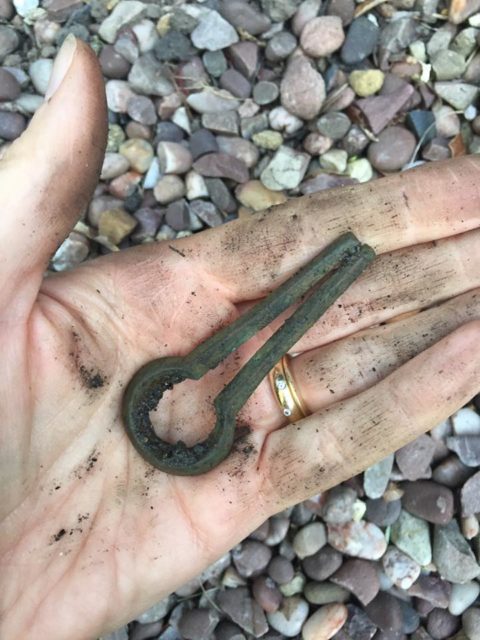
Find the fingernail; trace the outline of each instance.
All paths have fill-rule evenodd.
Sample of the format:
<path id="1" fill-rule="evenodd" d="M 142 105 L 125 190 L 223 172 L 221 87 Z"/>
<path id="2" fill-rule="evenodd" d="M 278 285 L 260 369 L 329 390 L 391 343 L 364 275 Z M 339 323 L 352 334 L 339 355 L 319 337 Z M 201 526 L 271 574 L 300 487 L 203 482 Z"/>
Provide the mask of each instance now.
<path id="1" fill-rule="evenodd" d="M 71 65 L 72 60 L 76 50 L 77 45 L 77 41 L 73 34 L 69 34 L 65 39 L 58 53 L 53 66 L 52 72 L 45 96 L 45 100 L 49 100 L 57 90 L 61 84 Z"/>

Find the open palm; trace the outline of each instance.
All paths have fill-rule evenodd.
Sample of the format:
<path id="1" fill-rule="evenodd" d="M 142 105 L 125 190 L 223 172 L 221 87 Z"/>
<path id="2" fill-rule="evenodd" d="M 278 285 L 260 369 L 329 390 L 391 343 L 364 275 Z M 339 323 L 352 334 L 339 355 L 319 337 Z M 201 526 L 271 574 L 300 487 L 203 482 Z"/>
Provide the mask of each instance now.
<path id="1" fill-rule="evenodd" d="M 42 278 L 48 259 L 89 200 L 103 158 L 105 127 L 103 83 L 93 54 L 78 41 L 67 75 L 52 98 L 37 113 L 27 133 L 10 148 L 0 167 L 2 259 L 0 297 L 0 637 L 87 639 L 116 627 L 197 574 L 270 515 L 351 476 L 447 417 L 478 391 L 480 367 L 479 223 L 478 159 L 469 159 L 410 172 L 353 189 L 324 193 L 183 240 L 134 249 L 92 261 L 72 272 Z M 242 431 L 231 455 L 216 469 L 200 477 L 172 477 L 152 468 L 140 458 L 127 438 L 120 417 L 122 395 L 130 377 L 144 362 L 166 355 L 183 355 L 278 285 L 348 228 L 381 254 L 369 270 L 295 347 L 294 376 L 312 415 L 288 427 L 265 380 L 240 413 L 239 421 L 250 429 Z M 198 383 L 184 382 L 163 397 L 154 420 L 164 439 L 202 440 L 214 424 L 211 400 L 275 328 L 270 326 Z M 429 307 L 428 311 L 387 324 L 388 319 Z"/>

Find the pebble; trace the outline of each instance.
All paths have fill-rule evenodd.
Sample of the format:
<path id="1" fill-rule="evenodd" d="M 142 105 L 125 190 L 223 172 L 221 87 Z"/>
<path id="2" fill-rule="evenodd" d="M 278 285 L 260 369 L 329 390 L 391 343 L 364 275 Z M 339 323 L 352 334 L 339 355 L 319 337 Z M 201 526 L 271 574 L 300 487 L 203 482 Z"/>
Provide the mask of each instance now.
<path id="1" fill-rule="evenodd" d="M 375 564 L 367 560 L 359 559 L 348 559 L 334 575 L 330 577 L 331 582 L 346 589 L 350 592 L 364 605 L 372 601 L 376 596 L 380 587 L 377 570 Z"/>
<path id="2" fill-rule="evenodd" d="M 303 124 L 302 120 L 288 111 L 282 105 L 271 110 L 268 115 L 268 121 L 273 130 L 283 131 L 287 134 L 294 134 L 302 128 Z"/>
<path id="3" fill-rule="evenodd" d="M 273 151 L 277 150 L 283 143 L 283 137 L 279 132 L 271 130 L 266 130 L 253 134 L 252 139 L 256 146 L 260 148 L 268 150 Z"/>
<path id="4" fill-rule="evenodd" d="M 440 524 L 446 524 L 452 519 L 454 510 L 454 497 L 452 491 L 448 488 L 431 481 L 423 480 L 424 481 L 408 482 L 402 483 L 402 488 L 404 492 L 402 499 L 403 506 L 408 512 L 429 522 Z"/>
<path id="5" fill-rule="evenodd" d="M 115 113 L 127 113 L 129 102 L 135 95 L 131 89 L 128 82 L 123 80 L 110 80 L 105 83 L 105 88 L 108 108 Z"/>
<path id="6" fill-rule="evenodd" d="M 358 70 L 352 71 L 349 75 L 349 82 L 352 88 L 358 96 L 366 97 L 374 94 L 381 90 L 384 80 L 384 73 L 378 69 L 368 69 L 366 70 Z"/>
<path id="7" fill-rule="evenodd" d="M 475 467 L 480 465 L 480 436 L 455 436 L 446 438 L 446 443 L 448 448 L 456 453 L 463 464 L 469 467 Z"/>
<path id="8" fill-rule="evenodd" d="M 432 610 L 428 616 L 426 629 L 434 640 L 444 640 L 453 636 L 459 627 L 460 619 L 444 609 L 437 608 Z"/>
<path id="9" fill-rule="evenodd" d="M 231 213 L 237 210 L 237 203 L 222 180 L 215 178 L 205 179 L 205 180 L 210 198 L 220 211 L 224 213 Z"/>
<path id="10" fill-rule="evenodd" d="M 437 80 L 440 81 L 453 80 L 461 77 L 465 70 L 466 64 L 464 57 L 458 53 L 449 49 L 442 49 L 433 56 L 431 58 L 431 64 Z"/>
<path id="11" fill-rule="evenodd" d="M 449 46 L 455 34 L 456 30 L 451 24 L 447 24 L 434 31 L 427 44 L 426 47 L 429 58 L 432 59 L 439 51 L 448 49 Z"/>
<path id="12" fill-rule="evenodd" d="M 86 259 L 89 253 L 89 243 L 87 238 L 81 234 L 73 231 L 68 236 L 62 243 L 53 256 L 51 262 L 52 266 L 55 271 L 65 271 L 73 268 L 78 265 Z"/>
<path id="13" fill-rule="evenodd" d="M 187 102 L 189 106 L 199 113 L 219 113 L 225 111 L 238 109 L 240 103 L 233 95 L 224 89 L 220 89 L 213 91 L 210 89 L 206 89 L 197 93 L 190 94 L 187 98 Z"/>
<path id="14" fill-rule="evenodd" d="M 451 582 L 461 584 L 467 582 L 480 575 L 480 568 L 468 543 L 462 535 L 456 520 L 453 520 L 445 526 L 439 525 L 435 526 L 433 549 L 433 559 L 439 573 L 442 577 Z"/>
<path id="15" fill-rule="evenodd" d="M 455 616 L 459 616 L 469 607 L 475 602 L 480 592 L 480 586 L 477 582 L 471 581 L 463 584 L 453 584 L 448 609 L 451 614 Z"/>
<path id="16" fill-rule="evenodd" d="M 472 469 L 463 464 L 456 455 L 453 455 L 448 457 L 436 466 L 432 474 L 432 479 L 439 483 L 452 488 L 456 488 L 462 485 L 472 474 Z"/>
<path id="17" fill-rule="evenodd" d="M 273 102 L 278 98 L 279 94 L 279 89 L 278 85 L 274 82 L 270 81 L 261 81 L 254 85 L 253 90 L 253 98 L 255 102 L 259 105 L 263 106 L 269 104 Z"/>
<path id="18" fill-rule="evenodd" d="M 204 178 L 199 174 L 192 170 L 186 174 L 185 179 L 186 196 L 189 201 L 209 196 L 208 189 Z"/>
<path id="19" fill-rule="evenodd" d="M 117 245 L 119 244 L 134 230 L 138 223 L 136 219 L 124 210 L 119 208 L 114 209 L 109 209 L 102 212 L 99 217 L 98 224 L 98 229 L 99 235 L 107 238 L 112 244 Z"/>
<path id="20" fill-rule="evenodd" d="M 342 45 L 345 39 L 342 23 L 341 19 L 337 16 L 322 16 L 313 19 L 308 22 L 303 29 L 301 34 L 300 41 L 301 46 L 307 55 L 315 58 L 328 56 L 339 49 Z"/>
<path id="21" fill-rule="evenodd" d="M 288 597 L 302 593 L 306 582 L 305 576 L 301 573 L 297 571 L 294 576 L 290 582 L 283 585 L 280 585 L 279 589 L 283 596 Z"/>
<path id="22" fill-rule="evenodd" d="M 371 499 L 366 501 L 366 511 L 365 518 L 368 520 L 379 526 L 391 526 L 398 518 L 401 511 L 401 500 L 386 501 L 381 498 L 376 499 Z"/>
<path id="23" fill-rule="evenodd" d="M 157 158 L 154 158 L 149 168 L 144 177 L 143 184 L 143 189 L 153 189 L 159 180 L 160 178 L 160 170 L 158 160 Z"/>
<path id="24" fill-rule="evenodd" d="M 0 101 L 11 101 L 16 99 L 20 95 L 21 91 L 21 87 L 17 80 L 12 74 L 5 70 L 0 68 Z"/>
<path id="25" fill-rule="evenodd" d="M 455 110 L 463 110 L 476 101 L 480 89 L 474 85 L 463 82 L 445 82 L 435 82 L 434 87 L 435 91 L 439 97 L 452 106 Z"/>
<path id="26" fill-rule="evenodd" d="M 219 83 L 222 88 L 228 91 L 234 96 L 241 99 L 245 99 L 249 97 L 251 93 L 251 84 L 242 74 L 234 69 L 229 68 L 220 77 Z"/>
<path id="27" fill-rule="evenodd" d="M 268 630 L 268 624 L 260 605 L 250 597 L 248 588 L 244 587 L 233 588 L 218 592 L 216 600 L 219 607 L 235 623 L 242 629 L 255 637 L 259 637 L 265 634 Z"/>
<path id="28" fill-rule="evenodd" d="M 202 115 L 201 121 L 204 128 L 219 134 L 233 135 L 237 135 L 239 131 L 239 122 L 238 113 L 235 111 L 227 111 L 219 113 L 207 113 Z"/>
<path id="29" fill-rule="evenodd" d="M 232 65 L 249 80 L 252 80 L 256 74 L 258 69 L 259 49 L 257 44 L 253 42 L 248 42 L 244 41 L 232 45 L 228 50 L 230 60 Z"/>
<path id="30" fill-rule="evenodd" d="M 395 117 L 405 106 L 415 92 L 413 88 L 410 84 L 406 83 L 396 90 L 391 92 L 386 95 L 376 95 L 365 98 L 361 98 L 354 103 L 358 107 L 366 120 L 370 129 L 375 135 L 381 132 Z"/>
<path id="31" fill-rule="evenodd" d="M 14 13 L 14 12 L 11 0 L 1 0 L 0 3 L 0 19 L 7 21 L 11 19 Z"/>
<path id="32" fill-rule="evenodd" d="M 338 550 L 348 555 L 361 558 L 375 560 L 380 558 L 384 553 L 387 547 L 387 543 L 383 533 L 376 525 L 365 521 L 352 522 L 342 525 L 328 524 L 328 540 L 329 544 Z"/>
<path id="33" fill-rule="evenodd" d="M 301 0 L 260 0 L 261 7 L 271 20 L 275 22 L 282 22 L 289 19 L 293 16 L 301 2 Z"/>
<path id="34" fill-rule="evenodd" d="M 130 164 L 126 157 L 118 153 L 112 152 L 108 152 L 105 154 L 100 177 L 103 180 L 110 180 L 119 176 L 126 172 L 130 168 Z"/>
<path id="35" fill-rule="evenodd" d="M 237 42 L 239 38 L 235 28 L 228 22 L 215 10 L 211 10 L 200 17 L 198 24 L 191 34 L 193 45 L 199 49 L 206 49 L 210 51 L 214 51 L 221 50 Z"/>
<path id="36" fill-rule="evenodd" d="M 20 38 L 15 30 L 8 26 L 0 25 L 0 62 L 2 62 L 8 55 L 16 50 L 20 43 Z"/>
<path id="37" fill-rule="evenodd" d="M 131 236 L 132 240 L 140 243 L 150 239 L 154 238 L 163 219 L 164 212 L 160 209 L 152 209 L 148 207 L 143 207 L 134 212 L 134 216 L 137 220 L 138 224 Z"/>
<path id="38" fill-rule="evenodd" d="M 480 608 L 474 607 L 464 613 L 462 617 L 463 630 L 468 640 L 479 640 L 480 636 Z"/>
<path id="39" fill-rule="evenodd" d="M 278 584 L 281 585 L 289 583 L 294 578 L 294 570 L 292 562 L 282 556 L 278 555 L 271 560 L 267 568 L 268 575 Z"/>
<path id="40" fill-rule="evenodd" d="M 170 173 L 181 174 L 185 173 L 191 168 L 193 159 L 190 151 L 180 144 L 174 142 L 162 141 L 157 146 L 157 153 L 160 169 L 162 173 Z"/>
<path id="41" fill-rule="evenodd" d="M 379 592 L 375 599 L 365 607 L 365 612 L 374 624 L 382 630 L 386 632 L 398 632 L 402 629 L 403 623 L 403 615 L 400 601 L 387 592 Z"/>
<path id="42" fill-rule="evenodd" d="M 416 145 L 416 140 L 412 133 L 403 127 L 398 125 L 389 127 L 383 130 L 378 137 L 378 141 L 371 144 L 368 149 L 368 159 L 373 167 L 383 173 L 397 171 L 407 164 L 411 158 Z M 397 463 L 404 476 L 409 479 L 415 479 L 422 476 L 428 468 L 433 457 L 435 446 L 433 441 L 429 447 L 429 436 L 425 435 L 401 448 L 396 454 Z"/>
<path id="43" fill-rule="evenodd" d="M 322 154 L 329 150 L 332 146 L 334 144 L 334 140 L 331 138 L 314 132 L 309 134 L 303 141 L 303 147 L 308 154 L 313 155 L 317 155 Z"/>
<path id="44" fill-rule="evenodd" d="M 462 533 L 467 540 L 470 540 L 474 538 L 479 534 L 480 530 L 480 524 L 476 516 L 472 515 L 467 517 L 463 517 L 461 520 L 461 527 Z"/>
<path id="45" fill-rule="evenodd" d="M 452 423 L 454 432 L 456 436 L 471 435 L 480 435 L 480 415 L 475 411 L 469 408 L 462 408 L 452 416 Z"/>
<path id="46" fill-rule="evenodd" d="M 193 133 L 190 138 L 189 143 L 191 153 L 194 160 L 196 160 L 203 155 L 210 153 L 214 153 L 218 151 L 218 145 L 215 137 L 209 130 L 202 128 Z"/>
<path id="47" fill-rule="evenodd" d="M 408 589 L 408 594 L 427 601 L 435 607 L 446 608 L 448 607 L 451 595 L 452 585 L 438 575 L 431 575 L 421 574 L 417 581 Z"/>
<path id="48" fill-rule="evenodd" d="M 326 544 L 327 538 L 325 524 L 318 522 L 314 522 L 303 527 L 297 532 L 293 540 L 293 547 L 297 556 L 302 559 L 317 553 Z"/>
<path id="49" fill-rule="evenodd" d="M 135 95 L 127 102 L 127 113 L 132 119 L 144 125 L 151 125 L 156 124 L 157 118 L 153 101 L 145 96 L 139 96 Z"/>
<path id="50" fill-rule="evenodd" d="M 331 149 L 325 153 L 320 156 L 320 166 L 327 171 L 340 174 L 344 173 L 346 169 L 348 156 L 347 152 L 343 150 L 339 149 Z"/>
<path id="51" fill-rule="evenodd" d="M 213 177 L 228 178 L 236 182 L 241 183 L 246 182 L 249 177 L 248 169 L 244 162 L 231 155 L 223 153 L 211 153 L 203 156 L 194 162 L 193 167 L 198 173 L 205 177 Z"/>
<path id="52" fill-rule="evenodd" d="M 341 147 L 345 149 L 350 156 L 359 154 L 366 148 L 370 141 L 362 129 L 356 125 L 352 125 L 349 129 L 340 143 Z"/>
<path id="53" fill-rule="evenodd" d="M 53 66 L 53 60 L 51 59 L 40 58 L 29 65 L 29 74 L 36 91 L 42 95 L 46 93 L 48 86 Z"/>
<path id="54" fill-rule="evenodd" d="M 260 177 L 261 181 L 266 188 L 275 191 L 279 191 L 296 188 L 301 182 L 307 170 L 310 159 L 308 155 L 286 146 L 281 146 L 262 172 Z"/>
<path id="55" fill-rule="evenodd" d="M 152 145 L 148 142 L 142 139 L 138 139 L 133 138 L 121 144 L 118 151 L 129 161 L 130 167 L 139 172 L 140 173 L 146 173 L 150 166 L 154 156 L 154 151 Z"/>
<path id="56" fill-rule="evenodd" d="M 273 63 L 279 62 L 287 58 L 297 47 L 297 40 L 292 33 L 285 31 L 281 31 L 273 36 L 269 41 L 265 49 L 265 56 L 267 60 Z"/>
<path id="57" fill-rule="evenodd" d="M 292 20 L 292 29 L 295 35 L 300 36 L 302 31 L 307 23 L 313 19 L 316 18 L 319 12 L 321 4 L 321 0 L 303 0 L 299 6 Z"/>
<path id="58" fill-rule="evenodd" d="M 406 590 L 411 587 L 414 582 L 418 579 L 421 569 L 420 565 L 408 556 L 394 547 L 390 547 L 382 558 L 382 563 L 386 574 L 395 585 L 401 589 Z"/>
<path id="59" fill-rule="evenodd" d="M 377 630 L 377 628 L 364 611 L 358 607 L 352 604 L 348 604 L 347 607 L 349 614 L 346 622 L 344 626 L 337 636 L 337 640 L 347 640 L 350 638 L 355 638 L 355 640 L 370 640 L 374 635 Z"/>
<path id="60" fill-rule="evenodd" d="M 282 106 L 291 114 L 305 120 L 309 120 L 318 115 L 326 96 L 324 80 L 321 75 L 317 72 L 309 59 L 303 56 L 295 56 L 288 65 L 280 85 L 280 93 Z M 278 128 L 271 125 L 274 129 Z"/>
<path id="61" fill-rule="evenodd" d="M 114 46 L 110 45 L 105 45 L 102 49 L 99 55 L 99 60 L 102 72 L 107 78 L 114 79 L 126 79 L 131 68 L 131 63 L 123 56 L 115 50 Z"/>
<path id="62" fill-rule="evenodd" d="M 406 511 L 402 510 L 398 519 L 392 526 L 391 533 L 391 538 L 396 547 L 405 553 L 423 567 L 431 563 L 432 557 L 429 526 L 427 522 L 410 514 Z"/>
<path id="63" fill-rule="evenodd" d="M 325 580 L 335 573 L 342 564 L 343 559 L 341 554 L 330 546 L 326 546 L 318 551 L 318 552 L 304 559 L 302 563 L 303 570 L 308 577 L 319 582 Z"/>
<path id="64" fill-rule="evenodd" d="M 182 231 L 190 228 L 190 214 L 187 202 L 183 198 L 172 202 L 168 206 L 165 215 L 165 221 L 170 227 L 176 231 Z"/>
<path id="65" fill-rule="evenodd" d="M 300 632 L 309 612 L 309 606 L 307 602 L 298 596 L 293 596 L 284 599 L 280 608 L 275 612 L 271 613 L 267 613 L 267 618 L 270 625 L 277 631 L 287 637 L 294 637 Z"/>
<path id="66" fill-rule="evenodd" d="M 242 0 L 224 0 L 220 5 L 219 11 L 229 23 L 238 29 L 243 30 L 254 36 L 259 35 L 268 30 L 271 25 L 271 21 L 268 17 L 261 13 L 252 5 L 247 4 Z"/>
<path id="67" fill-rule="evenodd" d="M 200 608 L 198 609 L 186 610 L 182 615 L 178 623 L 178 630 L 185 640 L 209 640 L 215 628 L 219 621 L 219 614 L 214 608 Z"/>
<path id="68" fill-rule="evenodd" d="M 139 19 L 145 14 L 146 8 L 144 3 L 136 0 L 120 0 L 113 9 L 109 16 L 101 23 L 98 32 L 101 38 L 108 43 L 113 44 L 116 38 L 118 33 L 122 27 Z"/>
<path id="69" fill-rule="evenodd" d="M 185 35 L 177 31 L 172 29 L 164 35 L 156 40 L 154 47 L 154 53 L 156 58 L 162 62 L 178 62 L 187 61 L 192 58 L 196 51 L 192 45 L 189 38 Z"/>
<path id="70" fill-rule="evenodd" d="M 266 613 L 272 613 L 278 610 L 282 601 L 282 595 L 275 583 L 270 577 L 262 576 L 258 576 L 254 581 L 252 587 L 252 594 L 256 601 Z"/>
<path id="71" fill-rule="evenodd" d="M 109 192 L 114 196 L 124 200 L 137 194 L 135 197 L 138 198 L 138 186 L 142 178 L 141 174 L 135 171 L 129 171 L 112 180 L 109 185 Z"/>
<path id="72" fill-rule="evenodd" d="M 352 21 L 350 25 L 340 53 L 341 58 L 343 62 L 349 65 L 354 65 L 362 61 L 370 55 L 374 50 L 377 44 L 379 36 L 379 27 L 365 16 L 362 16 Z"/>
<path id="73" fill-rule="evenodd" d="M 156 60 L 152 53 L 148 53 L 136 59 L 133 64 L 128 76 L 128 81 L 132 89 L 141 94 L 157 96 L 170 96 L 174 90 L 172 83 L 165 75 L 165 71 L 161 64 Z"/>
<path id="74" fill-rule="evenodd" d="M 241 133 L 243 138 L 247 139 L 251 138 L 253 134 L 264 130 L 268 128 L 269 122 L 269 116 L 265 113 L 261 113 L 250 117 L 241 117 Z"/>
<path id="75" fill-rule="evenodd" d="M 460 497 L 463 516 L 468 516 L 480 513 L 480 471 L 476 473 L 466 481 L 461 490 Z"/>
<path id="76" fill-rule="evenodd" d="M 331 111 L 322 115 L 317 121 L 316 126 L 318 130 L 322 135 L 332 139 L 333 140 L 340 140 L 345 136 L 351 125 L 351 121 L 346 114 L 342 112 Z"/>
<path id="77" fill-rule="evenodd" d="M 248 578 L 249 577 L 258 575 L 265 570 L 272 557 L 272 551 L 268 546 L 261 542 L 253 540 L 246 540 L 234 550 L 232 556 L 233 562 L 240 576 Z"/>
<path id="78" fill-rule="evenodd" d="M 343 588 L 328 582 L 310 582 L 305 585 L 303 594 L 309 603 L 319 605 L 342 602 L 346 602 L 350 599 L 351 595 L 349 591 Z"/>
<path id="79" fill-rule="evenodd" d="M 235 194 L 237 198 L 242 205 L 251 209 L 254 211 L 260 211 L 276 205 L 281 204 L 287 201 L 287 199 L 284 193 L 267 189 L 259 180 L 250 180 L 236 188 Z"/>
<path id="80" fill-rule="evenodd" d="M 25 129 L 27 125 L 27 122 L 24 116 L 18 113 L 9 112 L 0 110 L 0 137 L 7 141 L 12 141 L 19 137 Z"/>
<path id="81" fill-rule="evenodd" d="M 219 78 L 227 69 L 227 61 L 223 52 L 221 51 L 206 51 L 203 56 L 202 59 L 205 68 L 212 77 Z"/>
<path id="82" fill-rule="evenodd" d="M 322 506 L 321 511 L 322 517 L 325 522 L 335 524 L 342 524 L 350 521 L 353 517 L 353 511 L 355 502 L 357 498 L 357 494 L 352 488 L 344 486 L 338 486 L 330 490 L 327 494 Z"/>
<path id="83" fill-rule="evenodd" d="M 183 197 L 185 194 L 185 186 L 183 181 L 178 175 L 164 175 L 159 180 L 154 187 L 153 192 L 156 201 L 161 204 L 168 204 Z"/>
<path id="84" fill-rule="evenodd" d="M 365 493 L 370 499 L 380 499 L 387 487 L 394 460 L 394 455 L 392 454 L 365 470 L 364 475 L 364 480 L 363 484 Z"/>
<path id="85" fill-rule="evenodd" d="M 345 623 L 348 616 L 348 610 L 346 606 L 340 603 L 326 605 L 317 610 L 311 617 L 306 620 L 302 629 L 302 640 L 328 640 L 338 632 Z"/>

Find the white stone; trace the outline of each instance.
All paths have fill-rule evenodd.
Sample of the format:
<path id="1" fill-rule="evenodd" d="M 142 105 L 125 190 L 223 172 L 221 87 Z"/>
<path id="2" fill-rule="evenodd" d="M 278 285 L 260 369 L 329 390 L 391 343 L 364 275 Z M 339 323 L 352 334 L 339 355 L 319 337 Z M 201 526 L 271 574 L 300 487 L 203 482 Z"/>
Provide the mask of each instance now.
<path id="1" fill-rule="evenodd" d="M 128 160 L 120 153 L 108 152 L 105 154 L 100 177 L 103 180 L 110 180 L 119 176 L 128 171 L 130 165 Z"/>
<path id="2" fill-rule="evenodd" d="M 394 547 L 390 547 L 382 558 L 382 563 L 386 574 L 397 587 L 406 590 L 416 581 L 420 574 L 421 570 L 420 565 L 408 556 Z"/>
<path id="3" fill-rule="evenodd" d="M 237 33 L 233 26 L 228 22 L 215 10 L 212 10 L 201 17 L 197 26 L 191 34 L 191 39 L 195 47 L 199 49 L 206 49 L 210 51 L 218 51 L 238 42 L 239 38 Z"/>
<path id="4" fill-rule="evenodd" d="M 117 113 L 127 113 L 127 106 L 130 99 L 135 96 L 134 92 L 131 89 L 128 82 L 121 80 L 109 80 L 105 85 L 105 87 L 108 109 Z"/>
<path id="5" fill-rule="evenodd" d="M 272 109 L 269 113 L 269 122 L 272 129 L 279 131 L 285 131 L 285 133 L 292 134 L 299 130 L 303 127 L 303 121 L 296 116 L 290 113 L 283 107 L 281 106 Z"/>
<path id="6" fill-rule="evenodd" d="M 205 89 L 203 91 L 189 95 L 187 99 L 187 104 L 200 114 L 209 113 L 219 113 L 225 111 L 237 109 L 240 104 L 239 100 L 235 98 L 232 94 L 225 90 L 219 90 Z"/>
<path id="7" fill-rule="evenodd" d="M 53 60 L 51 59 L 41 58 L 30 64 L 29 69 L 29 73 L 33 84 L 38 93 L 42 95 L 45 95 L 50 78 L 53 66 Z"/>
<path id="8" fill-rule="evenodd" d="M 331 546 L 345 554 L 355 557 L 367 559 L 376 560 L 382 557 L 387 547 L 387 541 L 381 529 L 372 523 L 364 521 L 336 525 L 332 524 L 328 524 L 328 541 Z"/>
<path id="9" fill-rule="evenodd" d="M 298 596 L 294 596 L 289 598 L 285 598 L 279 610 L 273 613 L 268 613 L 267 616 L 268 621 L 275 630 L 287 637 L 294 637 L 299 633 L 309 613 L 309 607 L 307 602 Z"/>
<path id="10" fill-rule="evenodd" d="M 145 53 L 152 50 L 154 48 L 155 44 L 159 37 L 155 25 L 152 21 L 146 19 L 145 18 L 132 26 L 132 30 L 136 35 L 140 52 Z"/>
<path id="11" fill-rule="evenodd" d="M 455 435 L 460 436 L 469 435 L 476 436 L 480 435 L 480 416 L 473 410 L 469 408 L 462 408 L 453 415 L 452 418 L 453 428 Z"/>
<path id="12" fill-rule="evenodd" d="M 160 170 L 164 173 L 169 174 L 171 173 L 178 174 L 186 173 L 191 167 L 193 160 L 190 151 L 179 143 L 165 141 L 161 141 L 157 146 L 157 154 L 159 161 Z"/>
<path id="13" fill-rule="evenodd" d="M 178 107 L 171 118 L 172 122 L 181 128 L 185 131 L 190 134 L 191 130 L 189 118 L 185 107 Z"/>
<path id="14" fill-rule="evenodd" d="M 186 196 L 188 200 L 193 200 L 199 198 L 208 197 L 209 193 L 204 178 L 193 169 L 186 174 L 185 178 L 186 192 Z"/>
<path id="15" fill-rule="evenodd" d="M 480 585 L 475 581 L 471 581 L 463 584 L 453 584 L 448 609 L 450 613 L 457 616 L 462 614 L 471 604 L 473 604 L 480 592 Z"/>
<path id="16" fill-rule="evenodd" d="M 16 11 L 20 16 L 25 17 L 39 6 L 39 0 L 12 0 L 15 7 Z"/>
<path id="17" fill-rule="evenodd" d="M 361 183 L 370 181 L 373 177 L 373 170 L 371 165 L 367 158 L 359 158 L 359 159 L 352 161 L 347 164 L 347 172 L 350 177 L 356 180 Z"/>
<path id="18" fill-rule="evenodd" d="M 292 189 L 297 187 L 301 182 L 306 172 L 311 157 L 306 153 L 298 152 L 289 147 L 281 146 L 277 151 L 272 159 L 262 172 L 260 178 L 265 187 L 274 191 L 280 191 L 284 189 Z"/>
<path id="19" fill-rule="evenodd" d="M 159 180 L 161 174 L 158 159 L 154 158 L 148 170 L 145 175 L 144 179 L 143 184 L 144 189 L 153 189 Z"/>
<path id="20" fill-rule="evenodd" d="M 331 149 L 320 156 L 320 165 L 327 171 L 336 173 L 341 174 L 345 172 L 347 164 L 348 155 L 346 151 L 341 149 Z"/>
<path id="21" fill-rule="evenodd" d="M 101 24 L 99 30 L 99 34 L 103 40 L 111 44 L 114 43 L 119 30 L 124 26 L 142 17 L 146 10 L 146 4 L 136 0 L 120 0 L 111 13 Z"/>

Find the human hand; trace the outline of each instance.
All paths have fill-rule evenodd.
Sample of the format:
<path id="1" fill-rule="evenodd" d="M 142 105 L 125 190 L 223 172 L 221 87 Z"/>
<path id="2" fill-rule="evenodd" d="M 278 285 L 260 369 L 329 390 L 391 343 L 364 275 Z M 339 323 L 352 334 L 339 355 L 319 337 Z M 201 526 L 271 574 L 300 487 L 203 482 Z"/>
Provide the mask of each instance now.
<path id="1" fill-rule="evenodd" d="M 79 40 L 66 75 L 53 96 L 37 113 L 26 134 L 11 147 L 0 165 L 2 268 L 0 316 L 1 374 L 0 431 L 0 637 L 86 639 L 117 627 L 198 573 L 272 514 L 352 476 L 443 420 L 478 392 L 480 368 L 479 224 L 478 157 L 424 167 L 372 183 L 295 200 L 268 212 L 175 242 L 145 246 L 94 260 L 69 273 L 42 278 L 50 256 L 72 226 L 91 196 L 103 156 L 106 126 L 102 79 L 93 54 Z M 241 421 L 250 425 L 248 454 L 240 447 L 215 470 L 198 477 L 173 477 L 153 469 L 141 459 L 127 438 L 119 416 L 125 384 L 143 363 L 164 355 L 183 355 L 278 285 L 348 228 L 382 255 L 295 348 L 293 377 L 312 415 L 288 427 L 266 379 L 241 411 Z M 162 400 L 157 423 L 162 434 L 192 442 L 203 439 L 212 427 L 211 399 L 277 326 L 276 322 L 198 383 L 184 382 Z M 378 324 L 427 307 L 432 309 L 390 324 Z"/>

